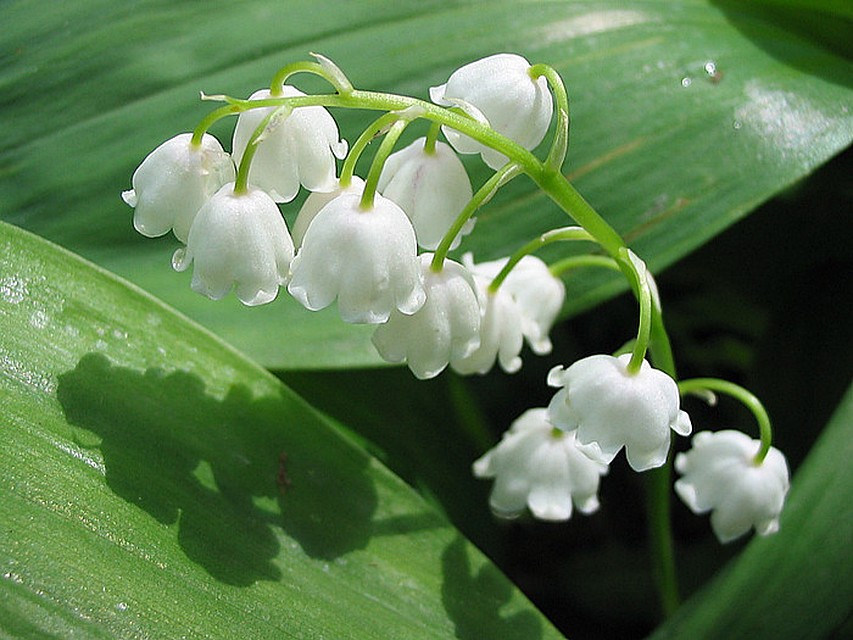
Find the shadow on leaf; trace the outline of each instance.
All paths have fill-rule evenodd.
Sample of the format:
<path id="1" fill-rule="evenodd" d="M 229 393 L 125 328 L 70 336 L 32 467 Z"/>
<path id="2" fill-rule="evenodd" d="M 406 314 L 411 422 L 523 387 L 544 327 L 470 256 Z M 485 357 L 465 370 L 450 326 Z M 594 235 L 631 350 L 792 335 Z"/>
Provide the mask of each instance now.
<path id="1" fill-rule="evenodd" d="M 442 589 L 442 598 L 445 609 L 455 624 L 456 637 L 460 640 L 479 640 L 483 638 L 524 638 L 530 640 L 542 637 L 543 630 L 540 619 L 531 611 L 522 611 L 506 616 L 501 614 L 500 610 L 512 596 L 512 586 L 493 564 L 485 564 L 476 572 L 472 570 L 464 539 L 460 537 L 449 544 L 442 555 L 444 578 Z"/>
<path id="2" fill-rule="evenodd" d="M 107 484 L 115 494 L 140 507 L 163 525 L 177 525 L 179 545 L 187 557 L 223 583 L 245 587 L 259 580 L 278 580 L 282 575 L 273 561 L 280 551 L 279 530 L 295 539 L 306 554 L 315 559 L 330 560 L 367 545 L 373 526 L 371 521 L 377 504 L 376 491 L 365 470 L 369 459 L 328 429 L 306 405 L 284 391 L 276 396 L 254 397 L 249 389 L 235 384 L 221 400 L 209 395 L 201 378 L 188 372 L 149 369 L 144 372 L 114 365 L 101 354 L 86 354 L 74 369 L 59 376 L 57 394 L 69 423 L 98 435 Z"/>

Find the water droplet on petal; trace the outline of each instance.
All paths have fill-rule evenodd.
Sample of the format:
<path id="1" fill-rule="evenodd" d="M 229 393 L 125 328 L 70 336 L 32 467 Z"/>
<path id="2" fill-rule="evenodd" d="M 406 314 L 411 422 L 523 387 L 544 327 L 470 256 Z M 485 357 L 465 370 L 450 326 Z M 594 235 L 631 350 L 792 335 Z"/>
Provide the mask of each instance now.
<path id="1" fill-rule="evenodd" d="M 132 190 L 123 191 L 121 195 L 122 199 L 125 203 L 131 207 L 136 207 L 138 203 L 138 197 L 134 189 L 130 189 Z"/>
<path id="2" fill-rule="evenodd" d="M 192 260 L 184 246 L 175 251 L 172 258 L 172 266 L 174 270 L 181 272 L 188 268 Z"/>

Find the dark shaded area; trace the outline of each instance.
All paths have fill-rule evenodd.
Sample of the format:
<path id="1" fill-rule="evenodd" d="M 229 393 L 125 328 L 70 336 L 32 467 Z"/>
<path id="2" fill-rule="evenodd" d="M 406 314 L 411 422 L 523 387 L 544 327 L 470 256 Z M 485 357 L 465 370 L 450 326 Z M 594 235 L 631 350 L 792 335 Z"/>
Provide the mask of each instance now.
<path id="1" fill-rule="evenodd" d="M 245 386 L 233 386 L 222 401 L 209 395 L 201 378 L 188 372 L 150 369 L 143 372 L 115 365 L 101 354 L 86 354 L 73 370 L 59 376 L 57 395 L 69 423 L 98 436 L 109 489 L 165 525 L 177 525 L 177 541 L 186 556 L 220 582 L 244 587 L 261 580 L 279 580 L 283 576 L 273 561 L 282 550 L 275 532 L 280 526 L 312 558 L 328 561 L 364 547 L 373 536 L 395 536 L 446 527 L 448 522 L 434 509 L 374 520 L 378 497 L 367 472 L 368 455 L 358 451 L 317 421 L 317 416 L 293 395 L 254 397 Z M 473 576 L 464 539 L 456 537 L 442 554 L 443 581 L 442 600 L 459 638 L 508 637 L 531 639 L 542 637 L 542 622 L 532 610 L 505 617 L 500 610 L 512 596 L 513 586 L 497 568 L 488 563 Z M 78 438 L 84 446 L 91 446 L 92 435 L 81 432 Z"/>
<path id="2" fill-rule="evenodd" d="M 376 491 L 366 472 L 368 457 L 357 452 L 317 422 L 316 416 L 294 397 L 254 397 L 246 387 L 233 386 L 222 401 L 208 395 L 200 377 L 185 372 L 148 369 L 145 373 L 114 365 L 101 354 L 86 354 L 73 370 L 59 376 L 57 394 L 69 423 L 99 435 L 109 488 L 122 498 L 134 503 L 164 525 L 178 524 L 178 542 L 188 557 L 217 579 L 230 585 L 247 586 L 259 580 L 277 580 L 281 574 L 271 561 L 281 550 L 273 529 L 280 526 L 313 558 L 328 560 L 365 547 L 373 531 L 372 519 L 377 503 Z M 397 534 L 402 526 L 382 523 L 383 528 Z M 270 508 L 257 507 L 256 499 L 267 499 Z"/>
<path id="3" fill-rule="evenodd" d="M 280 372 L 279 376 L 286 384 L 345 428 L 353 430 L 368 450 L 445 513 L 466 536 L 477 536 L 479 546 L 487 552 L 494 552 L 500 543 L 491 523 L 491 515 L 483 507 L 489 486 L 474 479 L 470 472 L 470 464 L 491 442 L 490 430 L 475 416 L 463 416 L 455 409 L 465 405 L 476 406 L 477 401 L 469 397 L 463 380 L 447 375 L 431 380 L 419 381 L 404 367 L 362 371 Z M 340 388 L 358 389 L 359 403 L 353 403 L 351 394 L 336 393 Z"/>
<path id="4" fill-rule="evenodd" d="M 774 444 L 784 451 L 795 473 L 853 379 L 853 217 L 853 152 L 847 151 L 657 278 L 681 377 L 708 375 L 729 379 L 753 390 L 765 404 L 774 422 Z M 640 478 L 616 463 L 602 485 L 602 511 L 588 519 L 578 518 L 556 532 L 541 524 L 512 524 L 513 539 L 498 563 L 570 638 L 642 638 L 656 625 L 658 606 L 646 559 L 644 511 Z M 672 504 L 682 595 L 694 592 L 741 550 L 749 538 L 722 547 L 712 535 L 707 517 L 695 517 L 674 495 Z M 561 344 L 554 350 L 568 361 L 590 353 L 611 351 L 635 321 L 636 303 L 626 295 L 559 326 Z M 737 427 L 755 434 L 754 418 L 736 402 L 724 399 L 714 409 L 692 399 L 687 406 L 697 430 Z M 497 428 L 503 415 L 514 415 L 508 405 L 491 414 Z M 687 439 L 678 439 L 675 446 L 686 449 Z"/>
<path id="5" fill-rule="evenodd" d="M 732 379 L 752 389 L 765 403 L 775 424 L 775 440 L 796 469 L 841 399 L 853 375 L 853 240 L 853 150 L 848 150 L 807 179 L 776 198 L 659 279 L 665 297 L 669 297 L 667 321 L 681 357 L 683 377 L 707 373 Z M 749 415 L 735 404 L 723 403 L 725 424 L 751 424 Z M 702 403 L 696 402 L 690 408 L 699 411 Z"/>
<path id="6" fill-rule="evenodd" d="M 511 596 L 512 586 L 493 565 L 487 564 L 474 574 L 467 556 L 465 541 L 459 537 L 447 547 L 442 556 L 444 579 L 442 586 L 442 599 L 445 609 L 456 624 L 456 637 L 460 640 L 481 640 L 485 638 L 523 638 L 531 640 L 542 637 L 541 621 L 530 611 L 520 612 L 508 617 L 501 616 L 500 609 Z M 477 596 L 477 607 L 472 607 L 472 599 Z"/>

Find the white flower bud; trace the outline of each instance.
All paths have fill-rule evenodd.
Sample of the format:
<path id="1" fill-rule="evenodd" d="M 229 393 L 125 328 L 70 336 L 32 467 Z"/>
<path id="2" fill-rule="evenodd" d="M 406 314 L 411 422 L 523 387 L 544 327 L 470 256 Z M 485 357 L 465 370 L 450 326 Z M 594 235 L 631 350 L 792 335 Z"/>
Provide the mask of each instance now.
<path id="1" fill-rule="evenodd" d="M 557 427 L 568 430 L 577 429 L 577 438 L 587 455 L 609 464 L 624 446 L 629 465 L 637 472 L 664 465 L 670 445 L 670 429 L 681 435 L 688 435 L 692 428 L 689 416 L 680 409 L 680 398 L 677 385 L 671 377 L 643 361 L 639 371 L 633 374 L 627 370 L 630 353 L 617 357 L 606 355 L 594 355 L 576 362 L 567 369 L 557 366 L 548 375 L 548 385 L 563 388 L 555 394 L 548 408 L 550 419 Z"/>
<path id="2" fill-rule="evenodd" d="M 406 214 L 393 202 L 376 193 L 373 208 L 365 210 L 360 207 L 361 192 L 347 190 L 324 206 L 314 217 L 304 234 L 301 247 L 291 266 L 292 278 L 288 287 L 289 293 L 308 309 L 317 310 L 327 307 L 337 298 L 339 313 L 346 323 L 384 323 L 394 310 L 404 314 L 414 314 L 424 303 L 425 297 L 416 253 L 417 249 L 414 230 Z"/>
<path id="3" fill-rule="evenodd" d="M 496 478 L 490 497 L 490 506 L 496 515 L 507 518 L 517 517 L 527 507 L 538 520 L 563 521 L 570 519 L 574 507 L 586 515 L 598 510 L 599 504 L 597 495 L 601 476 L 607 473 L 607 465 L 589 458 L 578 447 L 574 431 L 565 432 L 557 429 L 549 422 L 547 408 L 535 408 L 527 411 L 514 421 L 498 445 L 473 464 L 474 475 L 480 478 Z"/>
<path id="4" fill-rule="evenodd" d="M 503 53 L 490 56 L 463 66 L 452 73 L 447 83 L 430 89 L 430 99 L 438 105 L 459 107 L 478 120 L 485 119 L 494 130 L 529 150 L 535 148 L 542 140 L 549 127 L 553 111 L 553 104 L 546 78 L 540 77 L 534 80 L 530 74 L 531 64 L 520 55 Z M 457 152 L 469 154 L 480 153 L 487 165 L 496 170 L 508 161 L 504 155 L 448 127 L 442 127 L 444 134 Z"/>
<path id="5" fill-rule="evenodd" d="M 311 191 L 331 191 L 336 185 L 336 168 L 335 157 L 343 159 L 347 150 L 347 142 L 340 140 L 336 122 L 325 108 L 318 106 L 298 107 L 282 118 L 271 121 L 258 145 L 249 173 L 250 183 L 268 192 L 276 202 L 289 202 L 295 198 L 301 185 Z M 233 152 L 236 164 L 239 165 L 251 136 L 264 119 L 276 108 L 265 107 L 242 112 L 238 119 L 233 138 Z M 284 85 L 282 97 L 290 97 L 306 95 L 293 87 Z M 262 89 L 252 94 L 249 100 L 259 100 L 271 97 L 269 89 Z"/>
<path id="6" fill-rule="evenodd" d="M 789 471 L 784 455 L 776 448 L 771 447 L 762 463 L 756 465 L 754 458 L 762 443 L 738 431 L 725 430 L 717 432 L 699 432 L 692 438 L 692 449 L 675 457 L 675 468 L 683 477 L 675 482 L 675 491 L 693 512 L 699 514 L 712 511 L 711 520 L 712 529 L 721 543 L 733 541 L 753 528 L 762 536 L 776 532 L 779 527 L 779 518 L 789 486 Z"/>
<path id="7" fill-rule="evenodd" d="M 469 355 L 452 363 L 453 370 L 460 374 L 465 375 L 476 373 L 485 374 L 494 366 L 496 359 L 500 362 L 501 368 L 508 373 L 515 373 L 522 367 L 522 361 L 519 355 L 523 345 L 522 320 L 519 306 L 509 293 L 501 287 L 495 293 L 487 290 L 490 279 L 474 274 L 474 279 L 479 291 L 482 306 L 481 310 L 480 343 L 479 347 Z"/>
<path id="8" fill-rule="evenodd" d="M 312 192 L 305 200 L 293 225 L 291 233 L 296 248 L 301 247 L 302 240 L 309 226 L 318 213 L 330 202 L 344 193 L 354 193 L 360 196 L 364 188 L 364 182 L 359 176 L 352 176 L 350 184 L 345 187 L 341 187 L 340 182 L 336 182 L 336 186 L 330 192 Z"/>
<path id="9" fill-rule="evenodd" d="M 277 205 L 264 191 L 252 188 L 243 193 L 235 193 L 233 182 L 224 186 L 200 209 L 190 230 L 186 249 L 178 249 L 173 259 L 174 269 L 184 271 L 194 261 L 192 289 L 215 300 L 224 298 L 234 286 L 237 297 L 245 304 L 251 306 L 268 303 L 276 297 L 279 287 L 287 281 L 290 262 L 293 256 L 293 244 Z"/>
<path id="10" fill-rule="evenodd" d="M 521 330 L 532 350 L 538 355 L 548 354 L 553 349 L 549 334 L 563 306 L 565 298 L 565 286 L 562 280 L 553 275 L 542 260 L 532 255 L 525 255 L 515 266 L 498 289 L 512 296 L 518 306 L 521 317 Z M 505 258 L 498 260 L 474 264 L 471 254 L 464 254 L 463 263 L 476 275 L 492 280 L 501 270 L 509 259 Z"/>
<path id="11" fill-rule="evenodd" d="M 134 207 L 134 226 L 139 233 L 148 237 L 162 236 L 172 230 L 179 240 L 186 242 L 190 227 L 197 212 L 211 196 L 224 184 L 235 179 L 235 169 L 232 161 L 217 139 L 208 134 L 203 135 L 200 145 L 192 145 L 192 133 L 182 133 L 164 142 L 147 156 L 133 174 L 132 181 L 133 189 L 122 192 L 122 198 L 129 206 Z"/>
<path id="12" fill-rule="evenodd" d="M 450 363 L 463 359 L 479 346 L 480 306 L 472 276 L 462 265 L 446 259 L 440 272 L 431 271 L 430 264 L 434 254 L 426 253 L 419 256 L 427 302 L 415 313 L 409 316 L 398 312 L 392 313 L 387 323 L 378 326 L 373 336 L 373 343 L 382 358 L 389 362 L 407 362 L 409 368 L 418 379 L 434 378 Z"/>
<path id="13" fill-rule="evenodd" d="M 424 152 L 425 138 L 418 138 L 411 145 L 394 153 L 387 159 L 377 186 L 384 196 L 396 202 L 412 220 L 419 246 L 434 251 L 457 217 L 473 196 L 470 181 L 463 165 L 450 147 L 439 140 L 433 153 Z M 453 250 L 458 246 L 462 236 L 471 232 L 475 221 L 470 218 L 449 247 Z"/>

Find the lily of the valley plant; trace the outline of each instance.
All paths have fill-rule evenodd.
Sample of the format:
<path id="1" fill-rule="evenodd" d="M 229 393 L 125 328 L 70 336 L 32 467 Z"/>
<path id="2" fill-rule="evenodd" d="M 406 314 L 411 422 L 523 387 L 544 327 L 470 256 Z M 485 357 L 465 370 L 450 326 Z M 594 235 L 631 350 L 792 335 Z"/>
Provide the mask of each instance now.
<path id="1" fill-rule="evenodd" d="M 172 232 L 185 246 L 172 257 L 175 270 L 193 269 L 192 289 L 216 300 L 233 291 L 247 306 L 271 302 L 283 288 L 310 311 L 336 304 L 343 322 L 376 325 L 372 340 L 380 356 L 390 362 L 404 362 L 419 379 L 433 378 L 449 367 L 459 374 L 485 374 L 497 364 L 508 374 L 519 371 L 525 342 L 538 355 L 552 351 L 549 333 L 565 301 L 564 275 L 580 266 L 621 270 L 639 303 L 637 335 L 615 354 L 594 354 L 550 372 L 546 383 L 558 389 L 548 407 L 532 408 L 516 419 L 497 445 L 472 464 L 476 476 L 495 480 L 490 502 L 495 515 L 512 519 L 527 511 L 536 519 L 567 521 L 575 510 L 591 515 L 599 507 L 598 486 L 624 449 L 627 464 L 637 473 L 670 464 L 673 437 L 690 435 L 694 426 L 680 404 L 683 394 L 735 396 L 753 411 L 759 426 L 759 440 L 735 430 L 696 433 L 691 449 L 675 458 L 677 495 L 696 513 L 711 512 L 711 526 L 722 543 L 755 530 L 762 536 L 776 531 L 789 483 L 786 458 L 771 445 L 771 424 L 760 402 L 748 390 L 720 379 L 678 380 L 654 280 L 643 262 L 561 174 L 568 142 L 568 99 L 560 76 L 550 67 L 513 54 L 496 54 L 461 67 L 442 85 L 428 89 L 431 102 L 412 97 L 356 90 L 338 67 L 325 58 L 287 65 L 248 99 L 214 96 L 225 104 L 212 112 L 190 133 L 182 133 L 156 147 L 137 169 L 123 200 L 135 208 L 134 227 L 150 238 Z M 547 231 L 503 259 L 478 263 L 469 252 L 458 262 L 447 257 L 475 229 L 475 214 L 503 186 L 520 175 L 535 182 L 575 223 Z M 677 603 L 668 524 L 655 531 L 662 600 L 669 610 Z M 380 114 L 350 145 L 342 139 L 329 108 L 371 110 Z M 584 242 L 590 252 L 548 266 L 533 253 L 554 242 Z M 475 190 L 457 154 L 478 154 L 495 173 Z M 316 74 L 332 85 L 330 93 L 307 95 L 286 83 L 295 73 Z M 216 121 L 237 115 L 230 156 L 208 130 Z M 311 192 L 289 232 L 279 207 L 295 199 L 301 187 Z M 357 160 L 376 137 L 382 138 L 366 176 L 354 175 Z M 423 135 L 404 148 L 396 148 L 405 128 L 423 124 Z M 533 153 L 553 125 L 554 134 L 543 161 Z M 663 485 L 652 491 L 652 500 L 668 501 L 670 487 Z"/>

